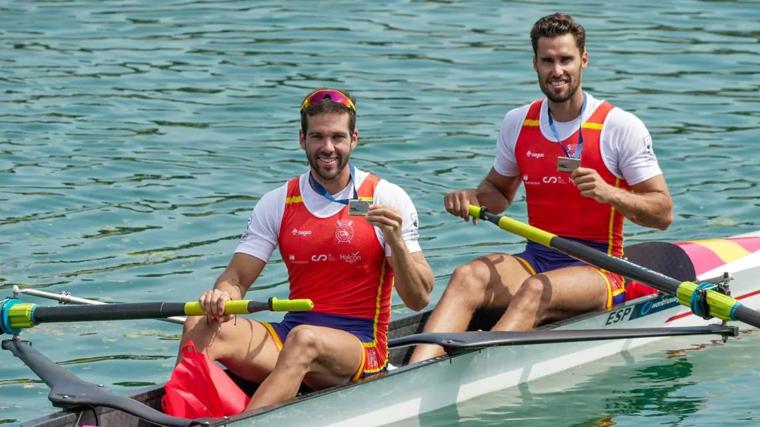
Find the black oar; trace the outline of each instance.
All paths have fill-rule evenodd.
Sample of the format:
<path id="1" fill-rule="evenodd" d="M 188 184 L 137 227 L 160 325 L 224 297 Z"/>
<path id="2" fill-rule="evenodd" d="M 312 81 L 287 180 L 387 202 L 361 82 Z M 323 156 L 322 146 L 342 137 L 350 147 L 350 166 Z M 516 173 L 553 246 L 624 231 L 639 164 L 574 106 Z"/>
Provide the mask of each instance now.
<path id="1" fill-rule="evenodd" d="M 22 303 L 16 299 L 5 299 L 0 302 L 0 333 L 19 334 L 21 329 L 32 327 L 40 323 L 140 319 L 154 319 L 182 315 L 204 315 L 201 306 L 197 301 L 181 303 L 180 302 L 117 303 L 115 304 L 97 305 L 55 306 L 40 306 L 30 303 Z M 310 311 L 313 307 L 312 301 L 307 299 L 283 300 L 272 297 L 266 302 L 243 300 L 228 301 L 225 305 L 224 313 L 229 315 L 254 313 L 260 311 Z"/>
<path id="2" fill-rule="evenodd" d="M 680 303 L 690 308 L 697 314 L 704 317 L 712 316 L 724 320 L 738 320 L 753 326 L 760 328 L 760 312 L 745 306 L 733 298 L 711 289 L 709 284 L 705 286 L 688 281 L 682 282 L 624 259 L 615 257 L 575 241 L 560 237 L 503 215 L 495 215 L 482 208 L 470 205 L 469 210 L 471 216 L 490 221 L 505 230 L 547 247 L 551 247 L 577 259 L 648 285 L 668 294 L 676 295 Z"/>
<path id="3" fill-rule="evenodd" d="M 420 344 L 436 344 L 448 349 L 469 349 L 496 346 L 522 345 L 590 341 L 674 336 L 715 334 L 723 336 L 738 336 L 738 330 L 735 326 L 713 325 L 686 327 L 663 327 L 620 329 L 593 329 L 559 330 L 554 329 L 523 331 L 487 331 L 452 333 L 420 333 L 396 338 L 389 340 L 388 347 L 402 347 Z"/>

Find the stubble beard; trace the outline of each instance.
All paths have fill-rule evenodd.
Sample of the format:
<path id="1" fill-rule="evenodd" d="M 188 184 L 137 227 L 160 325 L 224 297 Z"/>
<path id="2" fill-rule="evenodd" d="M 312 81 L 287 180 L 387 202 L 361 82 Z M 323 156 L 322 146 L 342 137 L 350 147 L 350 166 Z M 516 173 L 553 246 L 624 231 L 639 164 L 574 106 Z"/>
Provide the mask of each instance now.
<path id="1" fill-rule="evenodd" d="M 348 163 L 349 157 L 336 153 L 337 161 L 337 167 L 331 171 L 325 171 L 319 164 L 317 159 L 320 154 L 309 155 L 307 158 L 311 168 L 321 180 L 328 182 L 333 180 L 340 176 L 342 172 Z"/>
<path id="2" fill-rule="evenodd" d="M 568 84 L 569 88 L 565 94 L 558 94 L 552 91 L 550 83 L 540 79 L 540 87 L 545 96 L 551 101 L 555 103 L 563 103 L 571 99 L 577 92 L 581 84 L 579 84 L 581 75 L 579 74 L 577 79 L 570 77 L 570 80 Z"/>

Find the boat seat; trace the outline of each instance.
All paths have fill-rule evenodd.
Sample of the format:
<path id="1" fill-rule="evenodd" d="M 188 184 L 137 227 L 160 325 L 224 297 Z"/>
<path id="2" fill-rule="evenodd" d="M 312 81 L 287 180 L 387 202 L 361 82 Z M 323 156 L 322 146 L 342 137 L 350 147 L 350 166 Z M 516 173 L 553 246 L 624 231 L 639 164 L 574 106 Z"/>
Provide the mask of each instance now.
<path id="1" fill-rule="evenodd" d="M 692 281 L 696 280 L 696 275 L 694 267 L 691 260 L 682 248 L 672 243 L 660 242 L 643 242 L 624 247 L 624 257 L 630 261 L 650 269 L 674 278 L 680 281 Z"/>
<path id="2" fill-rule="evenodd" d="M 696 280 L 696 273 L 691 260 L 683 249 L 675 244 L 663 242 L 644 242 L 624 247 L 624 257 L 629 261 L 673 278 L 682 282 Z M 626 279 L 625 290 L 625 301 L 631 300 L 648 295 L 658 293 L 655 289 L 634 280 Z"/>

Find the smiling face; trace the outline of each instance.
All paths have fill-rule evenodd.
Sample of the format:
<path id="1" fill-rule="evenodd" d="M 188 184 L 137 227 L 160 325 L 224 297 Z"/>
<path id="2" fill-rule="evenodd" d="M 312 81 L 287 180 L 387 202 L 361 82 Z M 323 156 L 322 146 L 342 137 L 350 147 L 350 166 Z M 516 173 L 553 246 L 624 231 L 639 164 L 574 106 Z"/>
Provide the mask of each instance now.
<path id="1" fill-rule="evenodd" d="M 349 114 L 331 112 L 307 116 L 308 123 L 306 133 L 302 130 L 299 136 L 301 146 L 305 152 L 312 171 L 312 175 L 331 193 L 336 193 L 345 187 L 348 183 L 350 172 L 347 167 L 351 152 L 358 143 L 358 133 L 355 129 L 352 133 L 349 127 Z"/>
<path id="2" fill-rule="evenodd" d="M 562 103 L 572 99 L 576 96 L 581 97 L 579 90 L 581 86 L 582 71 L 588 64 L 588 53 L 579 49 L 572 34 L 565 34 L 557 37 L 542 37 L 538 39 L 536 53 L 533 60 L 533 64 L 538 76 L 540 88 L 550 101 L 557 103 Z"/>

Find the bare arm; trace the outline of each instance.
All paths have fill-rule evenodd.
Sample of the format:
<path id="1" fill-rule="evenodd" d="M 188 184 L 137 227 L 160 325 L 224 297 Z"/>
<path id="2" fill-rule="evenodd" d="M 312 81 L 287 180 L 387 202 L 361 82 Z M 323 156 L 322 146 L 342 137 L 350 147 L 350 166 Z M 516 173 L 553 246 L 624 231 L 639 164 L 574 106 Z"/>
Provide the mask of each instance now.
<path id="1" fill-rule="evenodd" d="M 610 204 L 627 218 L 638 225 L 665 230 L 672 222 L 672 200 L 664 176 L 659 175 L 631 187 L 631 191 L 612 186 L 603 181 L 595 170 L 587 168 L 579 168 L 572 172 L 571 177 L 583 196 L 592 198 L 601 203 Z"/>
<path id="2" fill-rule="evenodd" d="M 213 319 L 222 319 L 225 302 L 231 300 L 238 300 L 243 298 L 247 291 L 262 271 L 266 263 L 258 258 L 242 253 L 235 253 L 224 272 L 218 277 L 214 285 L 213 289 L 205 292 L 200 296 L 199 301 L 205 312 Z"/>
<path id="3" fill-rule="evenodd" d="M 394 209 L 388 206 L 374 205 L 370 207 L 367 219 L 369 223 L 380 228 L 386 243 L 391 247 L 392 255 L 386 258 L 388 263 L 392 266 L 395 276 L 395 286 L 398 293 L 405 305 L 414 310 L 422 310 L 429 302 L 434 282 L 433 273 L 422 252 L 409 253 L 408 249 L 402 235 L 402 216 Z"/>
<path id="4" fill-rule="evenodd" d="M 453 215 L 469 220 L 469 216 L 468 205 L 484 206 L 490 211 L 496 213 L 504 211 L 513 201 L 517 190 L 521 182 L 519 176 L 511 177 L 503 176 L 498 173 L 492 168 L 488 174 L 478 186 L 476 189 L 469 189 L 457 190 L 446 194 L 444 198 L 444 205 L 447 211 Z M 472 220 L 476 223 L 476 218 Z"/>

